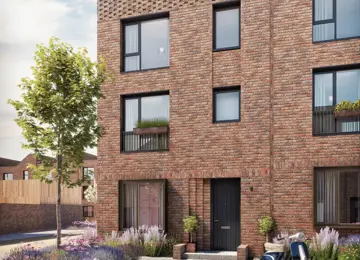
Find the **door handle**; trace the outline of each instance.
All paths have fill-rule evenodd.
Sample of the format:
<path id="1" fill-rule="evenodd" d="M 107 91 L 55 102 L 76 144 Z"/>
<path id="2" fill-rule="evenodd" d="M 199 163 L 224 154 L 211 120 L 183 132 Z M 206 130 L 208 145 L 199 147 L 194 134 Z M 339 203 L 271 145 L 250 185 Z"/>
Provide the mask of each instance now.
<path id="1" fill-rule="evenodd" d="M 218 220 L 216 219 L 214 219 L 214 222 L 218 222 Z"/>

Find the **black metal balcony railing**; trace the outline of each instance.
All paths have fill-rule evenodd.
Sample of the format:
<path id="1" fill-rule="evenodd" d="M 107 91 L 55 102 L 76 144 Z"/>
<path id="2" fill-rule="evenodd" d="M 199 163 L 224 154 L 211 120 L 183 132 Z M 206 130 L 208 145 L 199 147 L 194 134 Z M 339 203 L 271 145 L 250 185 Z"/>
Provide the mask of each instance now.
<path id="1" fill-rule="evenodd" d="M 328 134 L 349 133 L 353 133 L 360 132 L 360 116 L 355 117 L 341 118 L 335 118 L 334 113 L 334 106 L 329 106 L 327 107 L 318 107 L 314 108 L 313 115 L 313 132 L 315 135 Z"/>
<path id="2" fill-rule="evenodd" d="M 132 132 L 122 132 L 122 151 L 128 152 L 141 151 L 162 151 L 169 150 L 169 133 L 153 134 L 151 134 L 137 135 Z"/>

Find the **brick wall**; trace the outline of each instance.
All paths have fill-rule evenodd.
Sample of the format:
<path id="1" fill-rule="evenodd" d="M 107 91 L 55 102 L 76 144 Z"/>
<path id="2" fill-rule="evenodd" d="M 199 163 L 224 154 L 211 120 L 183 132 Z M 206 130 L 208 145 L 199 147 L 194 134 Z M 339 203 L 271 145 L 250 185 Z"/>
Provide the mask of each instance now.
<path id="1" fill-rule="evenodd" d="M 104 84 L 102 90 L 106 97 L 98 106 L 100 122 L 106 131 L 98 146 L 98 178 L 99 202 L 97 206 L 99 229 L 104 232 L 118 229 L 118 181 L 136 179 L 167 179 L 169 184 L 168 202 L 168 231 L 183 234 L 181 219 L 192 209 L 201 217 L 203 234 L 198 233 L 197 240 L 206 250 L 210 244 L 209 231 L 210 211 L 208 206 L 210 189 L 209 178 L 232 177 L 241 178 L 241 242 L 250 246 L 250 253 L 260 255 L 265 238 L 258 234 L 257 220 L 261 215 L 272 213 L 276 219 L 280 230 L 303 231 L 308 235 L 314 232 L 312 213 L 313 204 L 312 200 L 313 170 L 315 166 L 337 166 L 360 165 L 360 137 L 356 135 L 317 137 L 312 136 L 312 68 L 335 65 L 358 63 L 360 59 L 360 39 L 312 44 L 312 0 L 279 0 L 241 0 L 241 49 L 229 51 L 212 52 L 212 4 L 225 1 L 198 0 L 180 1 L 146 1 L 100 0 L 98 4 L 99 15 L 98 26 L 98 52 L 106 61 L 114 76 L 114 82 Z M 138 153 L 126 154 L 120 153 L 121 122 L 120 95 L 155 91 L 170 90 L 170 150 L 166 152 Z M 162 11 L 170 11 L 170 68 L 121 74 L 121 40 L 120 19 Z M 212 124 L 212 89 L 217 86 L 241 85 L 241 122 L 222 124 Z"/>
<path id="2" fill-rule="evenodd" d="M 56 229 L 56 215 L 55 213 L 56 209 L 55 205 L 40 205 L 18 204 L 0 204 L 0 234 L 14 233 L 19 232 L 30 232 L 42 230 L 51 230 Z M 62 205 L 62 227 L 65 228 L 71 225 L 72 221 L 81 220 L 82 218 L 82 207 L 79 205 Z"/>

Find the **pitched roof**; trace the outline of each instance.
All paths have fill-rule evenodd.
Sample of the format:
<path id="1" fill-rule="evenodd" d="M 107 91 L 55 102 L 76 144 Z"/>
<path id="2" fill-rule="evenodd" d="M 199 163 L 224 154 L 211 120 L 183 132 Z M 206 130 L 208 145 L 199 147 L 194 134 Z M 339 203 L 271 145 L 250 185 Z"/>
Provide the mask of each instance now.
<path id="1" fill-rule="evenodd" d="M 21 162 L 19 161 L 13 160 L 5 158 L 1 158 L 0 156 L 0 166 L 15 166 L 19 164 Z"/>
<path id="2" fill-rule="evenodd" d="M 97 156 L 95 155 L 90 154 L 88 153 L 84 153 L 84 155 L 83 159 L 86 160 L 97 160 Z"/>

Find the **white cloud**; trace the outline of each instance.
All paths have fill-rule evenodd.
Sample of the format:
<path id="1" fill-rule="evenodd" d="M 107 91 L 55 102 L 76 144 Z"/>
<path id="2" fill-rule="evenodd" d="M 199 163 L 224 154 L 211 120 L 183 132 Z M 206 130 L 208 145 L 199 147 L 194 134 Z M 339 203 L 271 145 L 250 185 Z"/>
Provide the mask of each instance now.
<path id="1" fill-rule="evenodd" d="M 0 82 L 0 157 L 8 157 L 17 159 L 21 159 L 28 152 L 21 149 L 21 143 L 23 140 L 20 130 L 13 120 L 16 114 L 13 108 L 7 104 L 7 99 L 18 99 L 20 96 L 20 91 L 16 86 L 19 84 L 22 77 L 26 77 L 31 75 L 30 65 L 33 65 L 33 57 L 36 43 L 46 43 L 50 37 L 55 36 L 71 44 L 75 47 L 86 47 L 92 59 L 96 60 L 96 0 L 0 0 L 0 69 L 1 73 Z"/>
<path id="2" fill-rule="evenodd" d="M 71 11 L 65 2 L 62 2 L 54 0 L 13 0 L 7 1 L 2 1 L 0 11 L 0 24 L 4 25 L 0 29 L 1 41 L 3 42 L 12 44 L 17 43 L 31 42 L 33 43 L 46 41 L 49 35 L 53 35 L 61 25 L 61 19 Z"/>

